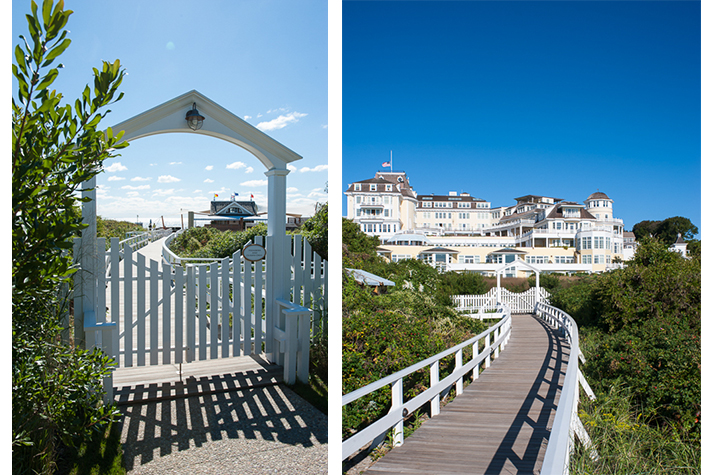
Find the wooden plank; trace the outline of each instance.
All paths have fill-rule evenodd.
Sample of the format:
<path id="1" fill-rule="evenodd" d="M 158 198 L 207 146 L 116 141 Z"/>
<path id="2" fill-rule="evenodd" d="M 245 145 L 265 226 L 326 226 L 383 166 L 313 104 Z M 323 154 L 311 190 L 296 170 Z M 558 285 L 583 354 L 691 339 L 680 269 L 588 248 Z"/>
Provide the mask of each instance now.
<path id="1" fill-rule="evenodd" d="M 198 294 L 199 316 L 199 360 L 206 360 L 207 358 L 206 350 L 207 346 L 207 315 L 206 311 L 207 299 L 207 265 L 200 265 L 198 268 L 199 272 L 198 283 Z"/>
<path id="2" fill-rule="evenodd" d="M 146 271 L 145 256 L 140 253 L 136 253 L 137 263 L 136 271 L 137 277 L 137 289 L 136 294 L 137 312 L 137 362 L 138 366 L 145 366 L 146 346 L 146 302 L 145 295 Z"/>
<path id="3" fill-rule="evenodd" d="M 220 314 L 221 336 L 221 346 L 222 352 L 221 356 L 224 358 L 229 357 L 230 329 L 230 320 L 229 316 L 231 312 L 231 307 L 229 273 L 229 259 L 228 257 L 221 260 L 221 279 L 220 288 L 222 305 Z"/>
<path id="4" fill-rule="evenodd" d="M 563 338 L 546 324 L 529 315 L 517 316 L 513 316 L 513 331 L 507 347 L 488 369 L 480 373 L 478 379 L 464 390 L 462 394 L 442 408 L 439 415 L 427 421 L 399 447 L 392 450 L 374 464 L 368 471 L 379 474 L 396 473 L 421 474 L 532 473 L 541 467 L 566 369 L 567 345 Z"/>
<path id="5" fill-rule="evenodd" d="M 124 365 L 127 367 L 133 366 L 133 305 L 132 301 L 133 293 L 133 283 L 132 278 L 133 264 L 132 249 L 128 246 L 124 246 L 123 300 L 124 308 L 124 348 L 125 352 L 124 357 Z"/>
<path id="6" fill-rule="evenodd" d="M 232 332 L 232 342 L 233 344 L 232 355 L 236 357 L 241 355 L 241 331 L 243 316 L 242 281 L 242 260 L 240 251 L 236 251 L 232 257 L 233 267 L 232 272 L 233 300 L 232 307 L 233 311 Z"/>
<path id="7" fill-rule="evenodd" d="M 250 261 L 244 260 L 243 289 L 243 304 L 244 308 L 243 329 L 242 333 L 244 342 L 243 351 L 243 355 L 247 356 L 252 354 L 252 334 L 253 328 L 252 323 L 253 319 L 252 315 L 253 311 L 253 306 L 252 298 L 256 298 L 252 290 L 252 264 Z"/>
<path id="8" fill-rule="evenodd" d="M 195 331 L 197 310 L 195 297 L 197 281 L 196 283 L 195 266 L 187 265 L 186 288 L 186 335 L 187 339 L 186 343 L 187 349 L 186 358 L 186 362 L 191 362 L 195 360 L 196 356 L 195 350 L 197 341 Z"/>
<path id="9" fill-rule="evenodd" d="M 182 266 L 175 266 L 175 307 L 174 318 L 175 342 L 174 359 L 175 363 L 183 363 L 183 352 L 184 344 L 183 340 L 184 312 L 184 301 L 185 295 L 184 290 L 184 272 Z"/>
<path id="10" fill-rule="evenodd" d="M 162 364 L 169 364 L 171 361 L 171 331 L 172 321 L 171 298 L 171 266 L 163 261 L 162 268 L 162 317 L 163 315 L 162 324 Z"/>
<path id="11" fill-rule="evenodd" d="M 158 301 L 159 297 L 158 262 L 150 259 L 150 279 L 149 283 L 150 305 L 150 330 L 150 365 L 158 365 L 158 345 Z"/>

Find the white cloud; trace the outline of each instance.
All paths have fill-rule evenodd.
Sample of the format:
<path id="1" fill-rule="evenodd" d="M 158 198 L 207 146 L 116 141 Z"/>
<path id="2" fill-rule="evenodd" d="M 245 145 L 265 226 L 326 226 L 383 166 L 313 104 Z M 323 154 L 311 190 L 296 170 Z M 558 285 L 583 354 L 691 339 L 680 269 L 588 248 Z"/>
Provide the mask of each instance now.
<path id="1" fill-rule="evenodd" d="M 141 193 L 137 191 L 131 191 L 126 193 L 126 195 L 129 197 L 137 197 L 141 195 Z"/>
<path id="2" fill-rule="evenodd" d="M 214 181 L 214 180 L 207 178 L 209 179 L 205 179 L 204 182 L 205 183 L 213 183 Z"/>
<path id="3" fill-rule="evenodd" d="M 123 166 L 121 162 L 117 162 L 107 167 L 105 167 L 105 171 L 110 172 L 115 172 L 128 170 L 128 168 L 124 166 Z"/>
<path id="4" fill-rule="evenodd" d="M 131 181 L 149 181 L 153 178 L 147 177 L 142 177 L 138 176 L 133 178 L 132 177 Z"/>
<path id="5" fill-rule="evenodd" d="M 265 180 L 253 180 L 240 183 L 240 186 L 249 187 L 267 186 L 268 184 L 268 180 L 264 179 Z"/>
<path id="6" fill-rule="evenodd" d="M 298 192 L 298 189 L 295 187 L 288 187 L 286 191 L 288 192 L 286 193 L 294 193 Z"/>
<path id="7" fill-rule="evenodd" d="M 171 162 L 168 164 L 173 165 L 178 165 L 183 163 L 180 161 L 176 162 Z"/>
<path id="8" fill-rule="evenodd" d="M 121 189 L 132 190 L 143 190 L 150 189 L 150 185 L 140 185 L 138 186 L 126 185 L 122 187 L 121 188 Z"/>
<path id="9" fill-rule="evenodd" d="M 252 118 L 252 116 L 246 115 L 242 118 L 244 118 L 244 120 L 248 120 Z"/>
<path id="10" fill-rule="evenodd" d="M 151 163 L 150 166 L 157 166 L 157 163 Z"/>
<path id="11" fill-rule="evenodd" d="M 249 166 L 245 169 L 245 173 L 252 173 L 254 170 L 254 168 L 250 166 Z"/>
<path id="12" fill-rule="evenodd" d="M 108 181 L 121 181 L 127 179 L 124 177 L 114 176 L 110 176 L 108 179 Z"/>
<path id="13" fill-rule="evenodd" d="M 287 169 L 294 172 L 297 171 L 297 167 L 293 165 L 289 164 L 287 164 Z"/>
<path id="14" fill-rule="evenodd" d="M 153 196 L 165 196 L 172 195 L 176 192 L 175 191 L 174 189 L 166 189 L 168 190 L 161 189 L 157 189 L 153 191 Z"/>
<path id="15" fill-rule="evenodd" d="M 226 166 L 227 169 L 236 169 L 245 168 L 247 165 L 244 163 L 240 161 L 236 161 Z"/>
<path id="16" fill-rule="evenodd" d="M 158 178 L 158 182 L 161 183 L 169 183 L 181 181 L 179 178 L 174 177 L 170 175 L 163 175 Z"/>
<path id="17" fill-rule="evenodd" d="M 318 165 L 314 168 L 304 167 L 300 169 L 300 172 L 319 172 L 324 171 L 328 169 L 328 165 L 326 164 L 324 165 Z"/>
<path id="18" fill-rule="evenodd" d="M 203 193 L 201 192 L 203 191 L 198 189 L 193 192 L 194 193 Z"/>
<path id="19" fill-rule="evenodd" d="M 262 131 L 266 131 L 277 130 L 285 127 L 291 123 L 298 122 L 299 119 L 306 116 L 308 114 L 296 112 L 293 112 L 285 115 L 281 115 L 275 119 L 265 122 L 260 122 L 256 127 Z"/>
<path id="20" fill-rule="evenodd" d="M 205 170 L 211 171 L 214 168 L 213 165 L 209 165 L 205 167 Z"/>

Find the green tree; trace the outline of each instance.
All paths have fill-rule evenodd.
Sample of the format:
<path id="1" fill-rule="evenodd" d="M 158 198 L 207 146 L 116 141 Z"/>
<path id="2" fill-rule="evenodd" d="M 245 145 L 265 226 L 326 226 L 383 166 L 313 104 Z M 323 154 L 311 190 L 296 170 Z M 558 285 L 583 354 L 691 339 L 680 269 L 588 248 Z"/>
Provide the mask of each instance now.
<path id="1" fill-rule="evenodd" d="M 343 245 L 347 247 L 348 251 L 352 253 L 364 253 L 373 255 L 380 243 L 380 239 L 375 236 L 369 236 L 362 231 L 356 223 L 343 217 L 342 222 L 342 239 Z"/>
<path id="2" fill-rule="evenodd" d="M 18 84 L 18 90 L 12 101 L 12 239 L 13 261 L 12 271 L 13 429 L 13 473 L 52 473 L 58 443 L 72 445 L 91 436 L 98 428 L 118 415 L 113 406 L 103 406 L 101 379 L 107 372 L 108 358 L 99 350 L 87 351 L 67 345 L 60 338 L 60 317 L 66 310 L 66 299 L 61 298 L 60 285 L 67 282 L 74 270 L 68 251 L 72 248 L 72 240 L 84 227 L 76 210 L 77 192 L 83 183 L 100 172 L 103 161 L 124 146 L 109 128 L 105 133 L 97 127 L 107 112 L 106 107 L 122 97 L 118 92 L 124 73 L 118 60 L 94 70 L 93 88 L 87 86 L 77 101 L 65 103 L 63 96 L 51 88 L 62 66 L 51 67 L 70 44 L 65 27 L 72 12 L 64 9 L 63 1 L 44 0 L 41 8 L 32 0 L 31 13 L 27 15 L 29 39 L 21 35 L 22 43 L 15 48 L 12 72 Z"/>
<path id="3" fill-rule="evenodd" d="M 323 259 L 328 259 L 328 204 L 316 204 L 316 211 L 313 217 L 308 220 L 302 225 L 301 230 L 302 234 L 306 237 L 314 250 Z"/>
<path id="4" fill-rule="evenodd" d="M 653 221 L 645 220 L 634 225 L 633 230 L 635 236 L 637 240 L 653 235 L 667 246 L 671 245 L 676 241 L 678 233 L 688 242 L 694 241 L 694 236 L 699 232 L 698 229 L 688 218 L 677 216 L 658 221 Z"/>

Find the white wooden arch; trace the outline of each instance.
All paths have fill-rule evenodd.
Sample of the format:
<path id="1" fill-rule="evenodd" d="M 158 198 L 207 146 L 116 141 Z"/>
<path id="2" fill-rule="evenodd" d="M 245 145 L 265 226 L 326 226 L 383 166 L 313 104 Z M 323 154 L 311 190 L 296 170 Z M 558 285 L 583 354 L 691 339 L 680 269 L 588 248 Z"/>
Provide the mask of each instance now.
<path id="1" fill-rule="evenodd" d="M 268 180 L 268 234 L 271 238 L 272 247 L 267 254 L 266 298 L 267 332 L 271 332 L 277 309 L 275 305 L 275 299 L 289 299 L 288 288 L 290 273 L 286 254 L 289 250 L 286 241 L 286 177 L 289 172 L 287 165 L 302 157 L 253 126 L 197 91 L 192 90 L 111 127 L 114 135 L 124 131 L 122 140 L 130 142 L 143 137 L 167 133 L 200 134 L 227 141 L 250 152 L 265 166 Z M 91 199 L 82 205 L 83 221 L 89 226 L 82 232 L 81 249 L 82 274 L 90 278 L 96 275 L 99 255 L 96 244 L 96 177 L 84 184 L 82 196 Z M 94 321 L 104 321 L 105 312 L 97 308 L 96 291 L 84 292 L 83 305 L 84 315 L 74 316 L 83 322 L 85 314 Z M 204 120 L 200 130 L 193 130 L 188 126 L 185 116 L 193 107 L 193 102 Z M 266 352 L 270 353 L 273 342 L 267 333 Z"/>
<path id="2" fill-rule="evenodd" d="M 540 270 L 516 256 L 516 257 L 513 261 L 503 265 L 496 269 L 497 285 L 497 303 L 500 303 L 501 289 L 501 276 L 503 272 L 509 268 L 521 266 L 526 268 L 534 272 L 536 276 L 535 297 L 535 301 L 537 304 L 540 300 L 539 280 Z"/>

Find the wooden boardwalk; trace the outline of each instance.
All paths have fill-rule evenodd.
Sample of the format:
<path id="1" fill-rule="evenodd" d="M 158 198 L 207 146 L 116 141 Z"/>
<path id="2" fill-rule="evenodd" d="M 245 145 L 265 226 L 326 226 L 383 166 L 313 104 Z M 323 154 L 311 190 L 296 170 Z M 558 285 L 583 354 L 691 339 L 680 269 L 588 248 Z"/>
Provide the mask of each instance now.
<path id="1" fill-rule="evenodd" d="M 537 474 L 541 467 L 567 365 L 569 348 L 562 334 L 531 315 L 514 315 L 511 339 L 499 358 L 456 398 L 442 409 L 440 414 L 429 420 L 404 441 L 403 445 L 392 450 L 370 468 L 367 473 L 380 474 L 435 474 L 439 475 L 460 474 Z"/>

